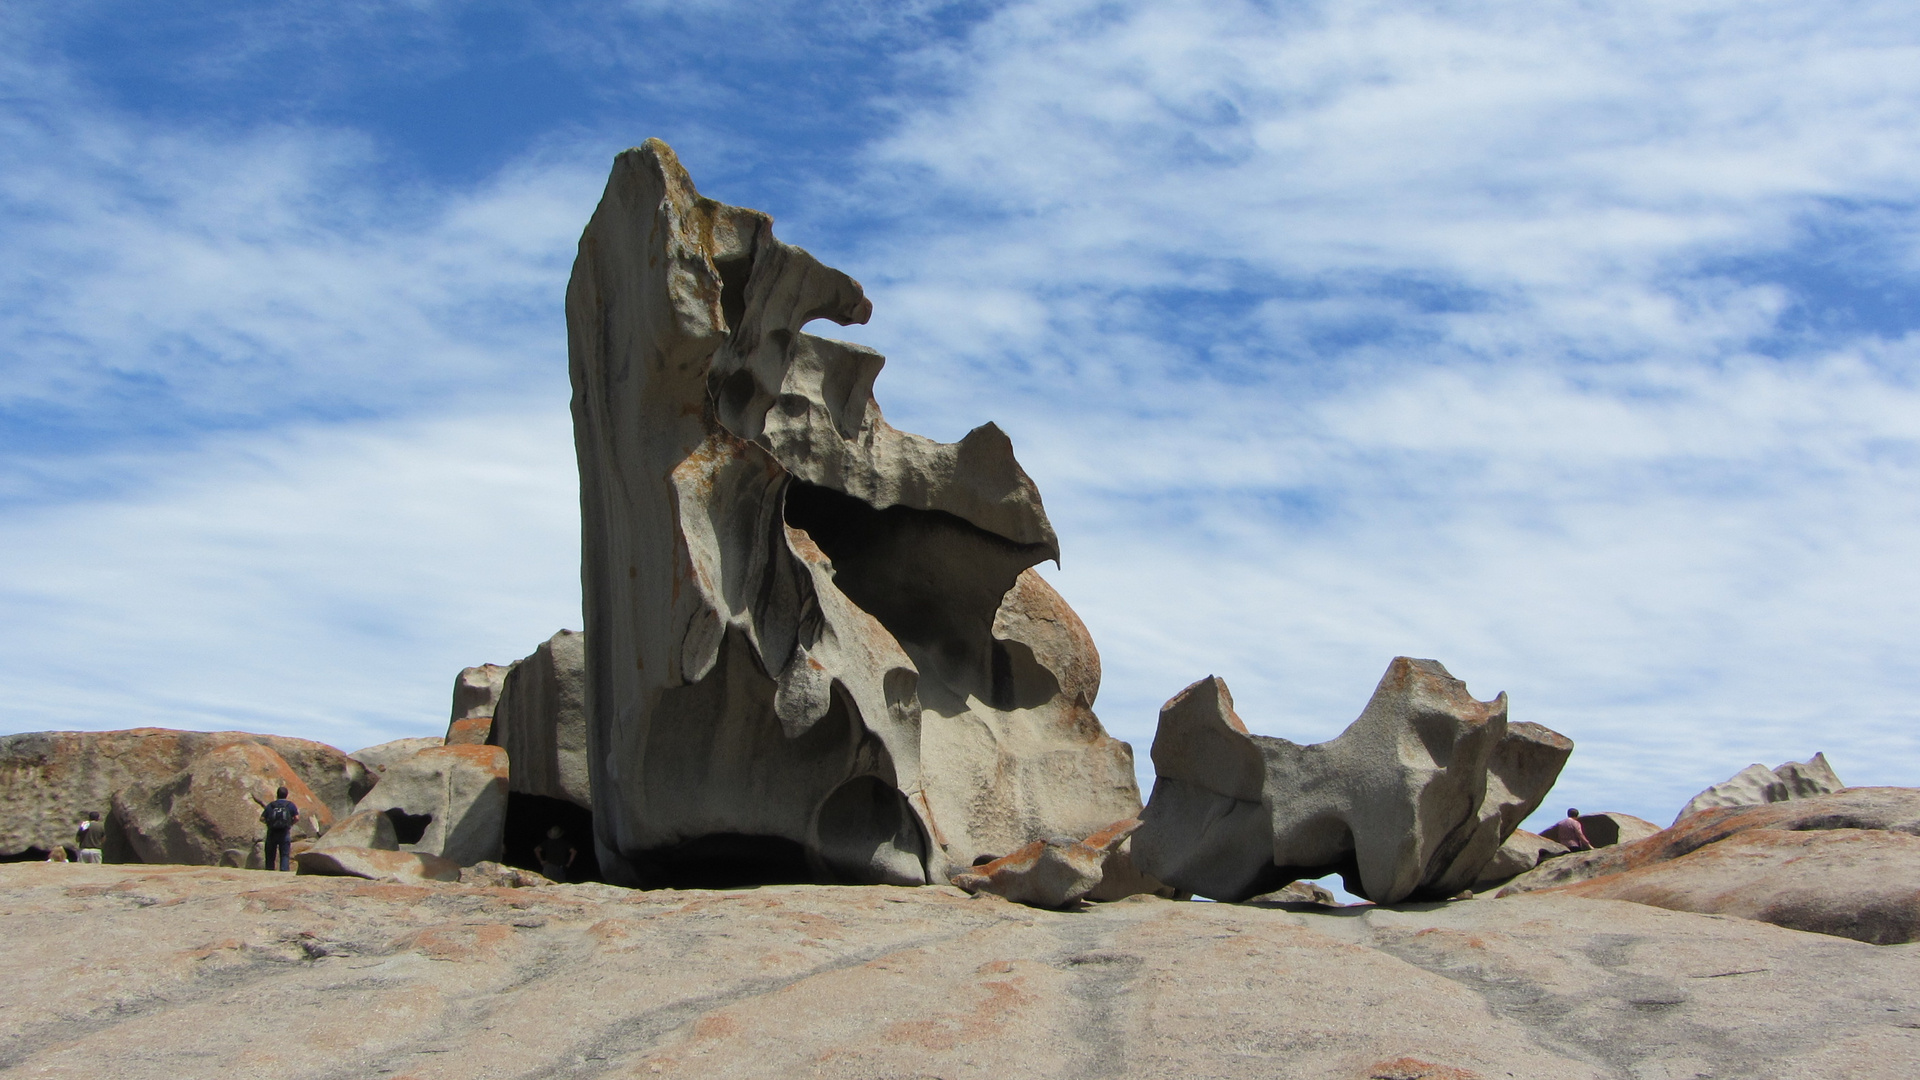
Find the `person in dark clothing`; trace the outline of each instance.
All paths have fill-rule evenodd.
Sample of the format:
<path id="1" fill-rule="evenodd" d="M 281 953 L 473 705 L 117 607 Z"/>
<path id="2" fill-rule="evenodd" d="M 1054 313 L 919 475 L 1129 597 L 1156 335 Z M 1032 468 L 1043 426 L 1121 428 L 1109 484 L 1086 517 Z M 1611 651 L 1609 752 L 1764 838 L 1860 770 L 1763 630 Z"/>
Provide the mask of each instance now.
<path id="1" fill-rule="evenodd" d="M 569 869 L 577 856 L 577 851 L 566 838 L 564 829 L 560 826 L 553 826 L 548 830 L 547 837 L 538 847 L 536 852 L 540 860 L 542 875 L 556 882 L 567 882 Z"/>
<path id="2" fill-rule="evenodd" d="M 287 871 L 291 869 L 290 845 L 292 829 L 299 819 L 298 807 L 287 798 L 288 789 L 284 786 L 277 788 L 276 799 L 264 806 L 260 820 L 266 825 L 265 856 L 265 869 Z"/>
<path id="3" fill-rule="evenodd" d="M 104 824 L 98 811 L 89 811 L 87 820 L 80 823 L 76 835 L 77 857 L 81 863 L 103 863 L 104 831 Z"/>

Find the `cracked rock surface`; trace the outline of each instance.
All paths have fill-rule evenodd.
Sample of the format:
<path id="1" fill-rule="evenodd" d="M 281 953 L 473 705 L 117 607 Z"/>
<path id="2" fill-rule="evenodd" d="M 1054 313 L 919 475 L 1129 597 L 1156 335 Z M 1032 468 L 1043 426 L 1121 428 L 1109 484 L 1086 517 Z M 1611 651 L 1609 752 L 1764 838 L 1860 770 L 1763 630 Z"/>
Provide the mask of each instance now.
<path id="1" fill-rule="evenodd" d="M 1028 908 L 946 887 L 782 886 L 730 891 L 630 891 L 594 885 L 503 888 L 453 884 L 401 885 L 224 868 L 0 864 L 0 912 L 9 938 L 0 955 L 0 1073 L 39 1077 L 407 1078 L 716 1077 L 722 1078 L 1057 1077 L 1379 1078 L 1905 1078 L 1920 1055 L 1920 952 L 1618 902 L 1538 895 L 1399 909 L 1186 903 L 1143 897 L 1069 913 Z"/>

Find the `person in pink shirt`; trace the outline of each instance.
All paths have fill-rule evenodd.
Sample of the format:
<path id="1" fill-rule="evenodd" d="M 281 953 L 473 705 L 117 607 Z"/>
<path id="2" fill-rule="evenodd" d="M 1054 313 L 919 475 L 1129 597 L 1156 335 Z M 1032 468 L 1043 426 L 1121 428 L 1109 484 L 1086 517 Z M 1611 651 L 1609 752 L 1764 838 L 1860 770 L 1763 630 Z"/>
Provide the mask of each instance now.
<path id="1" fill-rule="evenodd" d="M 1545 838 L 1556 842 L 1572 851 L 1590 850 L 1593 846 L 1586 836 L 1584 829 L 1579 820 L 1580 812 L 1577 808 L 1568 808 L 1566 818 L 1540 833 Z"/>

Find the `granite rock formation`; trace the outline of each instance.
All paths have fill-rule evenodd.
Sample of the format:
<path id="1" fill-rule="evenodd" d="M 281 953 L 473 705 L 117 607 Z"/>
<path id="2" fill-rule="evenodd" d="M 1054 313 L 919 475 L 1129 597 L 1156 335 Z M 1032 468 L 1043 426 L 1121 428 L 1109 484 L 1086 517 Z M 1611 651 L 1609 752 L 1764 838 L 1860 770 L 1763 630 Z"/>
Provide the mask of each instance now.
<path id="1" fill-rule="evenodd" d="M 313 848 L 293 856 L 300 874 L 355 877 L 401 884 L 423 884 L 427 882 L 458 882 L 461 878 L 461 866 L 455 861 L 423 851 L 397 851 L 341 845 L 329 848 Z"/>
<path id="2" fill-rule="evenodd" d="M 371 808 L 358 810 L 336 823 L 314 842 L 310 850 L 325 850 L 335 847 L 351 847 L 384 850 L 399 850 L 399 843 L 393 817 L 385 811 Z"/>
<path id="3" fill-rule="evenodd" d="M 330 746 L 302 739 L 235 732 L 202 733 L 153 728 L 98 732 L 34 732 L 0 737 L 0 857 L 71 844 L 76 823 L 91 810 L 100 811 L 108 823 L 108 861 L 129 861 L 138 858 L 117 816 L 109 813 L 115 794 L 137 787 L 153 788 L 169 782 L 203 754 L 234 744 L 255 744 L 271 750 L 313 794 L 313 807 L 324 806 L 332 817 L 343 816 L 373 784 L 362 764 Z"/>
<path id="4" fill-rule="evenodd" d="M 1152 752 L 1158 778 L 1131 848 L 1140 869 L 1173 887 L 1220 900 L 1242 900 L 1296 881 L 1341 872 L 1348 891 L 1379 903 L 1452 896 L 1471 886 L 1519 824 L 1543 799 L 1573 749 L 1571 741 L 1539 725 L 1507 722 L 1505 695 L 1480 703 L 1436 661 L 1394 659 L 1365 710 L 1337 739 L 1308 746 L 1250 733 L 1235 713 L 1225 683 L 1213 676 L 1194 684 L 1163 706 Z"/>
<path id="5" fill-rule="evenodd" d="M 1479 878 L 1471 887 L 1473 892 L 1482 893 L 1496 889 L 1518 876 L 1532 870 L 1547 859 L 1567 854 L 1569 849 L 1554 841 L 1526 830 L 1516 829 L 1502 844 L 1494 858 L 1479 871 Z"/>
<path id="6" fill-rule="evenodd" d="M 592 806 L 587 750 L 585 694 L 585 643 L 583 634 L 563 629 L 510 669 L 502 687 L 488 742 L 506 749 L 510 764 L 509 788 L 514 792 L 562 800 L 590 810 Z"/>
<path id="7" fill-rule="evenodd" d="M 1116 823 L 1082 840 L 1054 838 L 1034 842 L 1013 853 L 957 873 L 951 876 L 951 883 L 971 893 L 986 893 L 1031 906 L 1062 909 L 1090 895 L 1106 876 L 1108 862 L 1140 823 L 1138 818 Z"/>
<path id="8" fill-rule="evenodd" d="M 297 839 L 312 839 L 333 824 L 333 813 L 279 754 L 261 743 L 238 741 L 216 747 L 192 759 L 182 771 L 160 780 L 137 782 L 113 795 L 113 813 L 139 862 L 213 866 L 235 861 L 228 853 L 239 853 L 238 865 L 261 866 L 262 810 L 283 785 L 302 814 L 291 835 Z"/>
<path id="9" fill-rule="evenodd" d="M 1009 438 L 989 423 L 950 445 L 899 432 L 883 421 L 871 391 L 884 359 L 870 349 L 803 333 L 813 319 L 865 323 L 872 307 L 855 280 L 774 238 L 769 216 L 701 197 L 671 150 L 657 139 L 620 155 L 579 247 L 567 299 L 574 424 L 581 483 L 587 732 L 597 854 L 610 882 L 664 883 L 738 871 L 761 879 L 917 884 L 942 881 L 982 852 L 1007 852 L 1052 836 L 1082 836 L 1139 811 L 1130 748 L 1105 734 L 1092 710 L 1100 670 L 1092 642 L 1071 610 L 1031 568 L 1059 553 L 1037 490 L 1014 459 Z"/>
<path id="10" fill-rule="evenodd" d="M 1758 763 L 1752 764 L 1734 776 L 1699 793 L 1690 800 L 1675 819 L 1675 824 L 1695 813 L 1714 808 L 1766 804 L 1830 794 L 1840 791 L 1844 786 L 1821 753 L 1817 753 L 1808 762 L 1789 762 L 1770 770 Z"/>
<path id="11" fill-rule="evenodd" d="M 1818 832 L 1830 830 L 1869 830 L 1920 836 L 1920 789 L 1892 787 L 1848 788 L 1832 794 L 1769 804 L 1714 808 L 1690 815 L 1667 829 L 1640 840 L 1551 859 L 1513 881 L 1500 892 L 1501 897 L 1557 887 L 1640 869 L 1675 860 L 1748 831 Z"/>
<path id="12" fill-rule="evenodd" d="M 1598 848 L 1633 842 L 1661 831 L 1661 827 L 1645 819 L 1618 812 L 1601 812 L 1590 814 L 1582 814 L 1580 820 L 1583 832 L 1592 846 Z"/>
<path id="13" fill-rule="evenodd" d="M 425 749 L 445 745 L 445 738 L 437 736 L 398 739 L 355 751 L 351 756 L 362 764 L 370 777 L 376 781 L 389 765 L 408 758 Z"/>
<path id="14" fill-rule="evenodd" d="M 488 741 L 492 722 L 505 680 L 511 670 L 510 666 L 485 664 L 463 669 L 456 678 L 453 692 L 451 717 L 445 740 L 446 745 L 485 745 Z"/>
<path id="15" fill-rule="evenodd" d="M 426 749 L 388 766 L 375 787 L 355 806 L 355 815 L 371 811 L 387 815 L 392 820 L 401 851 L 439 855 L 461 866 L 500 858 L 507 807 L 508 761 L 506 751 L 494 746 L 454 745 Z"/>

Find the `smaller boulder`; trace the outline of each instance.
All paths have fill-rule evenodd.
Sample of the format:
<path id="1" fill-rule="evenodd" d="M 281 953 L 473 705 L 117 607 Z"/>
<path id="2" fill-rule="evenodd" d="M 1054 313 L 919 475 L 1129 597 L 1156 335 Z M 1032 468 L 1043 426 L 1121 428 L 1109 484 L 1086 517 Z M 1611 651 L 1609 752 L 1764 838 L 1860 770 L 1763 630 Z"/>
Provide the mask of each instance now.
<path id="1" fill-rule="evenodd" d="M 488 743 L 494 723 L 493 717 L 489 716 L 457 718 L 450 723 L 444 745 L 484 745 Z"/>
<path id="2" fill-rule="evenodd" d="M 1306 903 L 1329 907 L 1344 907 L 1332 891 L 1314 881 L 1296 880 L 1277 890 L 1254 897 L 1243 903 Z"/>
<path id="3" fill-rule="evenodd" d="M 472 866 L 461 868 L 459 881 L 463 884 L 493 887 L 518 888 L 543 886 L 555 884 L 551 879 L 532 871 L 504 865 L 494 861 L 483 861 Z"/>
<path id="4" fill-rule="evenodd" d="M 313 844 L 313 850 L 325 850 L 336 847 L 351 847 L 393 851 L 400 849 L 392 818 L 386 813 L 371 808 L 354 812 L 332 827 Z"/>
<path id="5" fill-rule="evenodd" d="M 1569 849 L 1546 837 L 1524 830 L 1516 830 L 1502 845 L 1491 862 L 1482 870 L 1480 879 L 1473 884 L 1472 892 L 1481 893 L 1497 888 L 1508 881 L 1533 869 L 1547 859 L 1567 854 Z"/>
<path id="6" fill-rule="evenodd" d="M 1655 834 L 1662 830 L 1656 823 L 1630 815 L 1614 811 L 1582 815 L 1580 819 L 1585 834 L 1593 847 L 1600 848 L 1633 842 Z"/>
<path id="7" fill-rule="evenodd" d="M 1064 908 L 1086 897 L 1104 878 L 1108 859 L 1140 825 L 1139 819 L 1126 819 L 1079 841 L 1063 838 L 1035 841 L 1013 853 L 951 876 L 951 883 L 972 893 L 990 893 L 1031 907 Z"/>
<path id="8" fill-rule="evenodd" d="M 507 807 L 508 755 L 500 746 L 456 745 L 430 748 L 388 766 L 375 787 L 355 808 L 356 812 L 372 810 L 392 817 L 401 850 L 434 853 L 466 866 L 501 857 Z"/>
<path id="9" fill-rule="evenodd" d="M 456 678 L 453 694 L 451 720 L 456 721 L 468 718 L 493 716 L 510 666 L 485 664 L 463 669 Z"/>
<path id="10" fill-rule="evenodd" d="M 341 846 L 325 850 L 309 850 L 295 857 L 299 873 L 330 876 L 346 876 L 407 884 L 421 884 L 432 881 L 457 882 L 461 880 L 461 867 L 450 860 L 425 852 L 403 852 Z"/>
<path id="11" fill-rule="evenodd" d="M 423 750 L 444 745 L 444 737 L 431 736 L 399 739 L 379 744 L 354 752 L 351 757 L 360 762 L 373 777 L 375 782 L 388 766 L 398 761 L 406 759 Z"/>
<path id="12" fill-rule="evenodd" d="M 1713 808 L 1769 804 L 1830 794 L 1840 791 L 1844 786 L 1820 752 L 1807 762 L 1788 762 L 1770 770 L 1756 762 L 1734 776 L 1699 793 L 1690 800 L 1675 819 L 1675 825 L 1691 815 Z"/>

